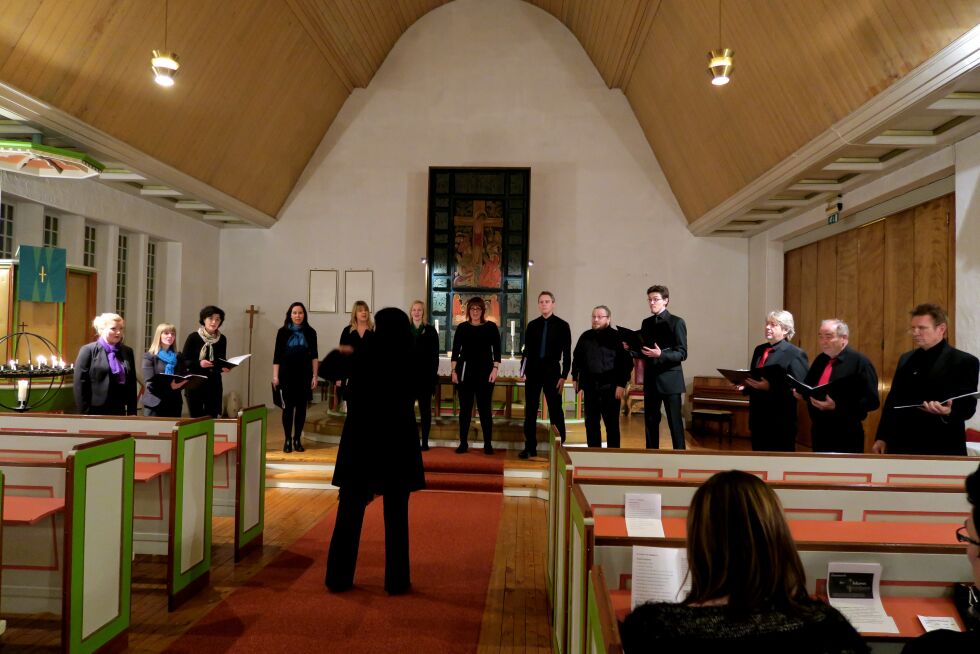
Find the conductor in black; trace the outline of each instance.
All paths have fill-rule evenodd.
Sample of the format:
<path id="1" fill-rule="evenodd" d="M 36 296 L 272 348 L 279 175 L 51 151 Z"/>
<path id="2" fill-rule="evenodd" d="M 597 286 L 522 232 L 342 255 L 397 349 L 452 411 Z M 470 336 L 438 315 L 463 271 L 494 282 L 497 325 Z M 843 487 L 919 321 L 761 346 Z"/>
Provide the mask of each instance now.
<path id="1" fill-rule="evenodd" d="M 555 296 L 549 291 L 542 291 L 538 297 L 538 308 L 541 316 L 531 321 L 526 326 L 521 368 L 521 378 L 525 383 L 525 418 L 524 425 L 525 447 L 518 457 L 522 459 L 537 456 L 537 414 L 542 390 L 546 399 L 551 424 L 556 428 L 563 443 L 566 436 L 562 395 L 564 386 L 571 364 L 571 337 L 569 324 L 554 314 Z"/>

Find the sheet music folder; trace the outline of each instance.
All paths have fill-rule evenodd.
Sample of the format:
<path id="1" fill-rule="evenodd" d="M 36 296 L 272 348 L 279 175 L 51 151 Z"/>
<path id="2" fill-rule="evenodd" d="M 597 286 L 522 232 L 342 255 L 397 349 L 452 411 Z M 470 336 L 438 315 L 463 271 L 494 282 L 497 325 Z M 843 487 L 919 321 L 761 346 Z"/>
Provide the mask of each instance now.
<path id="1" fill-rule="evenodd" d="M 790 386 L 806 399 L 808 399 L 812 397 L 822 401 L 826 399 L 827 395 L 842 387 L 844 382 L 848 382 L 850 378 L 847 377 L 814 387 L 806 384 L 796 379 L 791 374 L 785 374 Z"/>
<path id="2" fill-rule="evenodd" d="M 948 399 L 940 401 L 941 405 L 958 399 L 974 396 L 980 396 L 980 391 L 975 391 L 973 392 L 967 393 L 948 398 Z M 916 404 L 897 406 L 893 408 L 897 409 L 916 408 L 921 408 L 923 404 Z"/>
<path id="3" fill-rule="evenodd" d="M 203 375 L 194 374 L 182 375 L 174 375 L 163 373 L 157 373 L 146 382 L 156 384 L 160 383 L 169 385 L 173 381 L 179 382 L 184 381 L 189 382 L 183 386 L 180 390 L 192 390 L 197 388 L 206 382 L 208 378 Z"/>
<path id="4" fill-rule="evenodd" d="M 784 369 L 776 364 L 759 368 L 749 369 L 727 369 L 717 368 L 718 372 L 735 385 L 744 385 L 747 378 L 751 378 L 755 380 L 767 380 L 771 383 L 782 383 L 783 379 L 786 374 Z"/>

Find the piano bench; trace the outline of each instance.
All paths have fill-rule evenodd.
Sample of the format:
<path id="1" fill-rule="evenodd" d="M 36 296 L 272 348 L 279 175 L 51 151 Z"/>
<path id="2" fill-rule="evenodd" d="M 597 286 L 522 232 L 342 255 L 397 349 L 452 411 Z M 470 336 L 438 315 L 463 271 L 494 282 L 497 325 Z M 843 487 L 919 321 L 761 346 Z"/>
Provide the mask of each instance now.
<path id="1" fill-rule="evenodd" d="M 733 412 L 725 410 L 701 409 L 694 409 L 691 413 L 692 422 L 691 429 L 692 433 L 698 434 L 705 433 L 716 433 L 727 436 L 728 444 L 732 444 L 733 426 Z M 717 423 L 717 432 L 707 430 L 705 423 Z"/>

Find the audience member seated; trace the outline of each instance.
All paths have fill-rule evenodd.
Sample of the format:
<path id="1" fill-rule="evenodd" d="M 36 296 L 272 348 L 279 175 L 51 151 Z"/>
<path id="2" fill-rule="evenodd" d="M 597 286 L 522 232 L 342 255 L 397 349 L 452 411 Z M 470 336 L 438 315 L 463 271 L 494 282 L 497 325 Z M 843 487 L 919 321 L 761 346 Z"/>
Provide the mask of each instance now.
<path id="1" fill-rule="evenodd" d="M 691 591 L 681 603 L 647 603 L 629 614 L 620 628 L 626 654 L 698 651 L 813 654 L 844 654 L 870 651 L 857 632 L 838 611 L 807 595 L 804 570 L 776 495 L 763 481 L 751 474 L 734 470 L 715 474 L 694 494 L 687 518 L 687 546 Z"/>
<path id="2" fill-rule="evenodd" d="M 902 654 L 928 654 L 934 652 L 980 652 L 980 604 L 977 600 L 980 594 L 977 589 L 980 585 L 980 534 L 977 529 L 980 525 L 980 468 L 966 479 L 966 489 L 968 498 L 973 507 L 972 515 L 967 518 L 963 527 L 957 531 L 958 540 L 967 544 L 966 552 L 972 571 L 974 581 L 973 594 L 973 603 L 967 611 L 969 615 L 963 618 L 973 630 L 965 632 L 956 632 L 948 630 L 939 630 L 930 632 L 907 644 Z"/>

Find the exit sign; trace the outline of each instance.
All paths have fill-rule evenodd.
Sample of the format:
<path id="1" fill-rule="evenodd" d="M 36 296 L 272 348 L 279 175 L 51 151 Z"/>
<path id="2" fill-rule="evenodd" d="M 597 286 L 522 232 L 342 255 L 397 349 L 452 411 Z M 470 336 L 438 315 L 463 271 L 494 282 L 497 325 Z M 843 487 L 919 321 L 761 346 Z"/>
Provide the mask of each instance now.
<path id="1" fill-rule="evenodd" d="M 827 224 L 829 225 L 837 223 L 839 219 L 839 212 L 835 212 L 827 216 Z"/>

